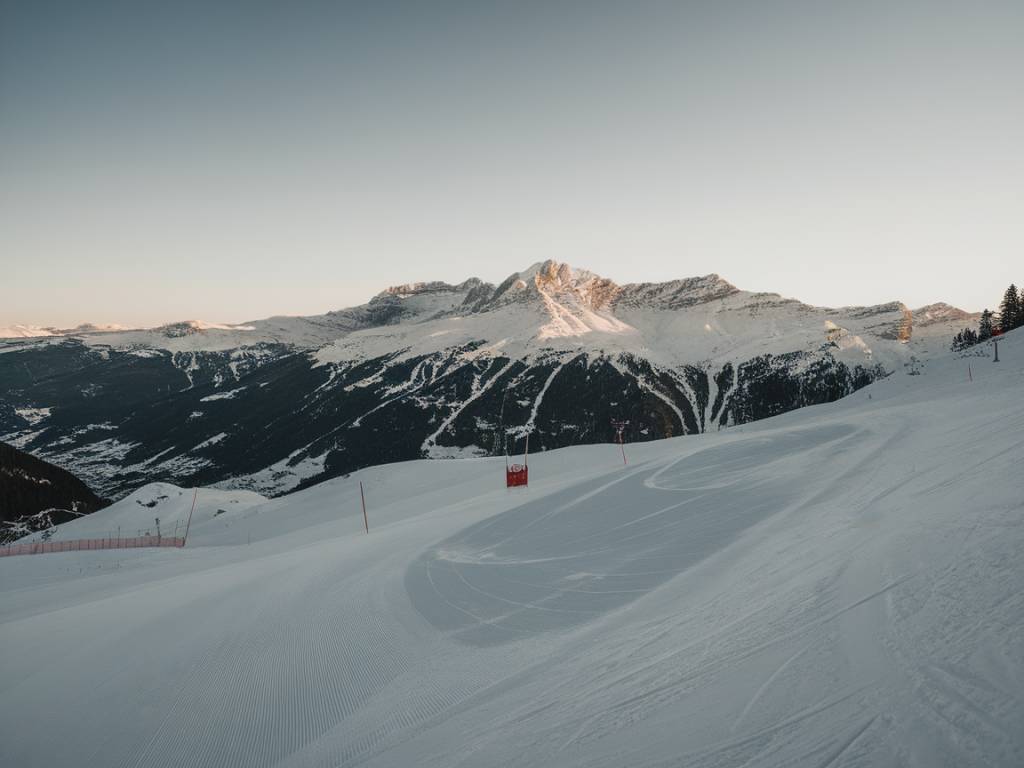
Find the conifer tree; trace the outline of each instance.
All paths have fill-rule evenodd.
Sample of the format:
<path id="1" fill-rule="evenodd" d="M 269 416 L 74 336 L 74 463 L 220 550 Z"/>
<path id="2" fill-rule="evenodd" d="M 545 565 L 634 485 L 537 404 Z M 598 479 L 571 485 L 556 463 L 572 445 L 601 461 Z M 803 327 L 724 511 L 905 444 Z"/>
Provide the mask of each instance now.
<path id="1" fill-rule="evenodd" d="M 978 335 L 972 328 L 965 328 L 954 337 L 951 347 L 951 351 L 961 351 L 977 344 L 978 342 Z"/>
<path id="2" fill-rule="evenodd" d="M 994 329 L 994 317 L 992 312 L 986 308 L 983 311 L 979 322 L 978 339 L 979 343 L 985 341 L 992 337 Z"/>
<path id="3" fill-rule="evenodd" d="M 1020 299 L 1015 285 L 1011 284 L 1006 290 L 1000 306 L 1000 322 L 999 327 L 1004 333 L 1024 325 L 1024 318 L 1022 318 L 1022 308 Z"/>

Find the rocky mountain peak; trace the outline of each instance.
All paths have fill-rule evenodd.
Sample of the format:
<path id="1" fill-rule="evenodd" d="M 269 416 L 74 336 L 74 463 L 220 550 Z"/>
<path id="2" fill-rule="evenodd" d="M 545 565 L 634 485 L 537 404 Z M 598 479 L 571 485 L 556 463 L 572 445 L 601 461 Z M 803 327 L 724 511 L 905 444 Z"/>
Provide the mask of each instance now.
<path id="1" fill-rule="evenodd" d="M 178 338 L 210 331 L 242 331 L 246 332 L 255 330 L 254 326 L 239 324 L 232 325 L 215 323 L 199 320 L 187 320 L 178 322 L 166 324 L 153 330 L 157 333 L 167 338 Z"/>
<path id="2" fill-rule="evenodd" d="M 738 288 L 716 274 L 712 273 L 704 276 L 687 278 L 658 283 L 637 283 L 624 286 L 617 303 L 633 307 L 647 307 L 664 310 L 679 309 L 718 300 L 739 292 Z"/>
<path id="3" fill-rule="evenodd" d="M 392 286 L 387 288 L 375 298 L 388 297 L 408 298 L 409 297 L 432 293 L 439 293 L 456 292 L 458 287 L 442 281 L 430 281 L 428 282 L 417 282 Z"/>
<path id="4" fill-rule="evenodd" d="M 533 264 L 525 270 L 512 274 L 496 288 L 489 306 L 502 306 L 511 302 L 531 302 L 546 303 L 552 300 L 596 311 L 610 306 L 621 289 L 616 283 L 586 270 L 576 269 L 566 263 L 549 260 Z"/>
<path id="5" fill-rule="evenodd" d="M 938 302 L 916 309 L 912 312 L 916 324 L 923 327 L 937 323 L 952 321 L 962 321 L 967 322 L 972 321 L 978 317 L 977 313 L 971 313 L 943 302 Z"/>

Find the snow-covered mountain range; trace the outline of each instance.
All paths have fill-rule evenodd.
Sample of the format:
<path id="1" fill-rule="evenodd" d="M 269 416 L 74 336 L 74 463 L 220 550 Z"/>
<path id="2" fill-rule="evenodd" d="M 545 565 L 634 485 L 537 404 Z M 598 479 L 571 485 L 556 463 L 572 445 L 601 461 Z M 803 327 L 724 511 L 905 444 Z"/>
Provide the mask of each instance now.
<path id="1" fill-rule="evenodd" d="M 715 274 L 655 284 L 621 284 L 550 260 L 514 274 L 497 286 L 472 278 L 456 285 L 434 282 L 391 287 L 361 306 L 309 317 L 274 317 L 233 326 L 193 321 L 140 330 L 82 328 L 0 341 L 0 438 L 77 473 L 101 493 L 117 496 L 154 479 L 248 489 L 275 495 L 368 465 L 413 458 L 520 453 L 529 433 L 531 451 L 609 440 L 612 419 L 628 419 L 627 439 L 638 440 L 704 432 L 835 399 L 896 370 L 910 370 L 948 344 L 950 337 L 974 316 L 941 303 L 914 310 L 896 301 L 869 307 L 822 308 L 772 294 L 742 291 Z"/>

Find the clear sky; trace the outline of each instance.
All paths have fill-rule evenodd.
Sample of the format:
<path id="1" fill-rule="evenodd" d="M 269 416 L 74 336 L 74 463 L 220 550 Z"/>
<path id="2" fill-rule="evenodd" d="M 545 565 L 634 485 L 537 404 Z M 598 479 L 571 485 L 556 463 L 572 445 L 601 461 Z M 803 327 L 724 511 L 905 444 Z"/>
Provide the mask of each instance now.
<path id="1" fill-rule="evenodd" d="M 718 273 L 743 289 L 775 291 L 813 303 L 833 305 L 903 300 L 913 307 L 941 299 L 974 310 L 994 305 L 1010 280 L 1024 281 L 1024 3 L 1019 0 L 800 2 L 766 0 L 697 2 L 245 2 L 0 2 L 0 324 L 71 325 L 86 321 L 151 325 L 190 317 L 229 323 L 279 314 L 310 314 L 360 303 L 391 283 L 476 276 L 495 282 L 546 257 L 569 262 L 624 283 Z"/>

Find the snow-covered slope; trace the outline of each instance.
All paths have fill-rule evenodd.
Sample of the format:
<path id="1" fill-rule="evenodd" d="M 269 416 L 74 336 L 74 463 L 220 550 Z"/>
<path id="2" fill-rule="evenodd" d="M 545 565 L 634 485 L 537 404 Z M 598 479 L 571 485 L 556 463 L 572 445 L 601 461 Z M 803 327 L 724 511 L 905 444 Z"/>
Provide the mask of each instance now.
<path id="1" fill-rule="evenodd" d="M 113 538 L 156 534 L 158 518 L 161 533 L 168 536 L 183 536 L 194 499 L 194 489 L 183 489 L 167 483 L 150 483 L 104 509 L 100 517 L 94 514 L 71 521 L 45 532 L 46 540 L 53 541 L 99 538 Z M 251 491 L 204 489 L 201 494 L 195 494 L 194 518 L 198 521 L 216 518 L 222 523 L 230 522 L 245 511 L 268 500 L 264 497 Z M 42 539 L 44 532 L 38 532 L 19 540 L 24 543 Z"/>
<path id="2" fill-rule="evenodd" d="M 0 342 L 0 438 L 75 472 L 104 493 L 116 497 L 153 480 L 246 488 L 273 495 L 376 463 L 421 457 L 480 456 L 515 451 L 528 431 L 537 450 L 607 440 L 611 419 L 628 420 L 630 440 L 700 433 L 839 398 L 880 377 L 942 352 L 969 316 L 943 304 L 921 309 L 921 322 L 898 301 L 871 307 L 820 308 L 779 296 L 741 291 L 715 274 L 657 284 L 620 284 L 564 264 L 544 261 L 493 285 L 472 278 L 458 285 L 423 283 L 392 287 L 362 306 L 314 317 L 271 318 L 233 327 L 192 321 L 144 331 L 90 332 L 33 340 Z M 32 421 L 23 414 L 48 414 Z"/>
<path id="3" fill-rule="evenodd" d="M 0 327 L 0 339 L 15 338 L 24 338 L 47 337 L 56 335 L 55 329 L 26 325 L 14 325 L 12 326 Z"/>
<path id="4" fill-rule="evenodd" d="M 83 324 L 72 328 L 63 329 L 52 327 L 43 327 L 31 325 L 17 325 L 0 327 L 0 339 L 29 338 L 37 338 L 61 336 L 76 336 L 129 330 L 124 326 L 117 324 L 98 325 L 94 324 Z"/>
<path id="5" fill-rule="evenodd" d="M 109 503 L 95 495 L 86 485 L 66 471 L 0 442 L 0 544 L 4 544 L 36 531 L 43 531 L 59 523 L 63 523 L 93 512 Z"/>
<path id="6" fill-rule="evenodd" d="M 1001 342 L 1001 362 L 946 354 L 867 386 L 847 398 L 719 432 L 628 446 L 628 467 L 613 444 L 569 448 L 531 456 L 529 489 L 503 489 L 503 459 L 403 463 L 369 468 L 288 496 L 217 515 L 231 497 L 203 495 L 186 550 L 84 552 L 0 559 L 0 753 L 9 765 L 479 766 L 1017 766 L 1024 763 L 1024 487 L 1019 470 L 1024 448 L 1024 336 L 1017 330 Z M 72 525 L 149 524 L 152 490 Z M 365 485 L 371 531 L 364 535 L 358 481 Z"/>

